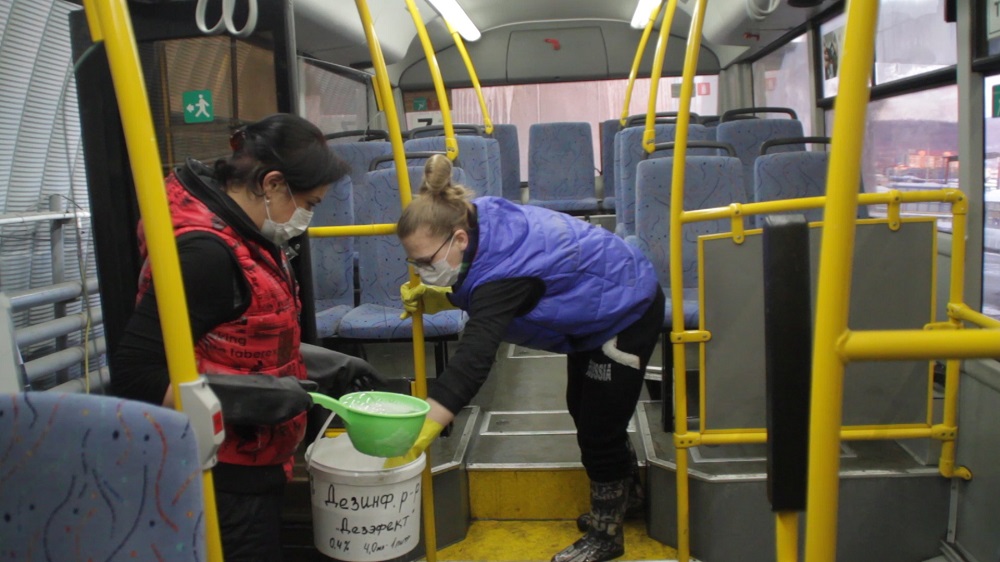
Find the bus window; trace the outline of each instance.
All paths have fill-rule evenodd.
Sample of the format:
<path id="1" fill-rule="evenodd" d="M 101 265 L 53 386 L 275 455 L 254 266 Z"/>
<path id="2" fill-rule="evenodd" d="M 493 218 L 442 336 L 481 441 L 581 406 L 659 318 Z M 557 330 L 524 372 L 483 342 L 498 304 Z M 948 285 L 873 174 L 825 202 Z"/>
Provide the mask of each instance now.
<path id="1" fill-rule="evenodd" d="M 795 110 L 807 136 L 813 134 L 812 117 L 814 102 L 809 76 L 810 63 L 807 36 L 803 34 L 771 53 L 754 62 L 752 67 L 754 98 L 754 105 L 758 107 L 789 107 Z"/>
<path id="2" fill-rule="evenodd" d="M 890 190 L 910 191 L 958 187 L 956 156 L 958 152 L 958 88 L 952 85 L 888 98 L 871 102 L 868 107 L 868 117 L 862 165 L 862 172 L 865 190 L 869 192 L 882 192 Z M 902 214 L 908 216 L 933 216 L 942 217 L 937 223 L 941 230 L 950 231 L 950 204 L 931 202 L 902 205 Z M 885 216 L 884 205 L 870 209 L 873 216 Z"/>
<path id="3" fill-rule="evenodd" d="M 944 22 L 944 3 L 939 0 L 881 0 L 875 54 L 875 85 L 917 75 L 956 64 L 957 58 L 957 46 L 956 24 Z"/>
<path id="4" fill-rule="evenodd" d="M 985 157 L 984 184 L 983 279 L 983 298 L 982 313 L 1000 320 L 1000 254 L 1000 117 L 993 117 L 1000 112 L 1000 107 L 995 107 L 992 93 L 994 88 L 1000 88 L 1000 75 L 985 77 Z"/>
<path id="5" fill-rule="evenodd" d="M 621 117 L 628 80 L 595 81 L 484 87 L 483 93 L 493 122 L 517 125 L 521 158 L 521 177 L 527 179 L 529 126 L 534 123 L 568 121 L 582 121 L 592 123 L 595 162 L 600 162 L 600 143 L 599 126 L 602 121 Z M 713 115 L 718 113 L 718 76 L 696 76 L 691 111 L 700 115 Z M 482 118 L 475 90 L 471 88 L 451 90 L 453 118 L 456 123 L 482 123 Z M 657 111 L 678 111 L 681 77 L 661 78 L 657 93 Z M 649 105 L 650 79 L 637 79 L 633 89 L 629 111 L 630 115 L 645 114 Z"/>
<path id="6" fill-rule="evenodd" d="M 328 134 L 351 130 L 362 130 L 367 128 L 368 102 L 367 84 L 355 78 L 344 76 L 329 68 L 323 62 L 299 56 L 300 79 L 302 83 L 301 91 L 303 98 L 303 116 L 320 128 L 324 134 Z"/>

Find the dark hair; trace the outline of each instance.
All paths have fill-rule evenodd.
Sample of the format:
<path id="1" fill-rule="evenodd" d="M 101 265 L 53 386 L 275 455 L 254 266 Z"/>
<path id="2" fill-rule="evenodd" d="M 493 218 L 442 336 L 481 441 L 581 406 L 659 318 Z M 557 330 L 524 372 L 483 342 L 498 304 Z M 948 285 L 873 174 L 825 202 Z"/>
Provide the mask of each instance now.
<path id="1" fill-rule="evenodd" d="M 452 183 L 453 164 L 445 155 L 435 154 L 425 164 L 423 181 L 419 193 L 403 211 L 397 225 L 397 236 L 401 239 L 407 238 L 423 226 L 427 227 L 431 236 L 448 236 L 457 229 L 470 229 L 468 217 L 473 207 L 469 201 L 474 195 L 473 191 L 463 186 Z"/>
<path id="2" fill-rule="evenodd" d="M 292 114 L 278 113 L 246 125 L 233 132 L 229 141 L 234 153 L 229 158 L 216 161 L 214 171 L 215 178 L 225 186 L 243 185 L 253 193 L 261 196 L 261 183 L 267 172 L 280 171 L 293 192 L 309 191 L 317 187 L 335 182 L 349 172 L 349 166 L 330 151 L 321 130 L 306 119 Z"/>

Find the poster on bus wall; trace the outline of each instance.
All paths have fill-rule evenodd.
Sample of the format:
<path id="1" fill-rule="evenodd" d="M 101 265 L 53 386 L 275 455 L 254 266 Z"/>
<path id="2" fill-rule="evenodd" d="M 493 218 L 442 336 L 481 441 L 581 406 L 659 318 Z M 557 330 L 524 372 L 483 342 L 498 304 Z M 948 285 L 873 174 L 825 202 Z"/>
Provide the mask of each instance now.
<path id="1" fill-rule="evenodd" d="M 839 26 L 829 31 L 823 33 L 821 38 L 822 68 L 824 83 L 824 96 L 829 97 L 837 94 L 839 81 L 839 71 L 841 60 L 841 55 L 843 48 L 844 30 L 844 26 Z"/>

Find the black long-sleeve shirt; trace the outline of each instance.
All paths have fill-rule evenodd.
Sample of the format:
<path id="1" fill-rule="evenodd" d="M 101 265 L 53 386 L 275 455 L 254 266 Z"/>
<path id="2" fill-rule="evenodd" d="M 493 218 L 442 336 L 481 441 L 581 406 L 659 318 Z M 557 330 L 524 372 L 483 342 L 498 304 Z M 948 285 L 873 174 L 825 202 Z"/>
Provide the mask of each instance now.
<path id="1" fill-rule="evenodd" d="M 469 319 L 466 323 L 461 342 L 440 378 L 429 385 L 429 397 L 437 401 L 452 413 L 456 413 L 471 401 L 484 383 L 490 371 L 500 344 L 508 326 L 514 318 L 530 312 L 544 294 L 545 288 L 543 282 L 536 278 L 513 278 L 484 283 L 473 292 L 468 311 Z"/>

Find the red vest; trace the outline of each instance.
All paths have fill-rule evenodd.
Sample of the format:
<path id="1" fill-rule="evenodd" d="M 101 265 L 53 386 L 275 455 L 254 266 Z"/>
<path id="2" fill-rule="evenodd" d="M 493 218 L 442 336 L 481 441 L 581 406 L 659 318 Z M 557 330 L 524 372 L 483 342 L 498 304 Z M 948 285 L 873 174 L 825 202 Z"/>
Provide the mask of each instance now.
<path id="1" fill-rule="evenodd" d="M 277 263 L 268 249 L 242 236 L 187 190 L 173 172 L 165 180 L 175 236 L 194 231 L 209 232 L 223 240 L 234 254 L 250 289 L 250 305 L 238 319 L 217 326 L 194 344 L 199 372 L 205 374 L 265 374 L 306 379 L 306 369 L 300 353 L 300 304 L 287 259 L 281 254 L 281 263 Z M 259 466 L 285 464 L 286 474 L 291 474 L 292 456 L 304 436 L 307 415 L 303 413 L 279 426 L 236 429 L 226 424 L 226 437 L 218 453 L 218 461 L 231 464 Z M 147 292 L 152 280 L 141 221 L 139 227 L 139 244 L 144 263 L 139 282 L 139 299 Z"/>

